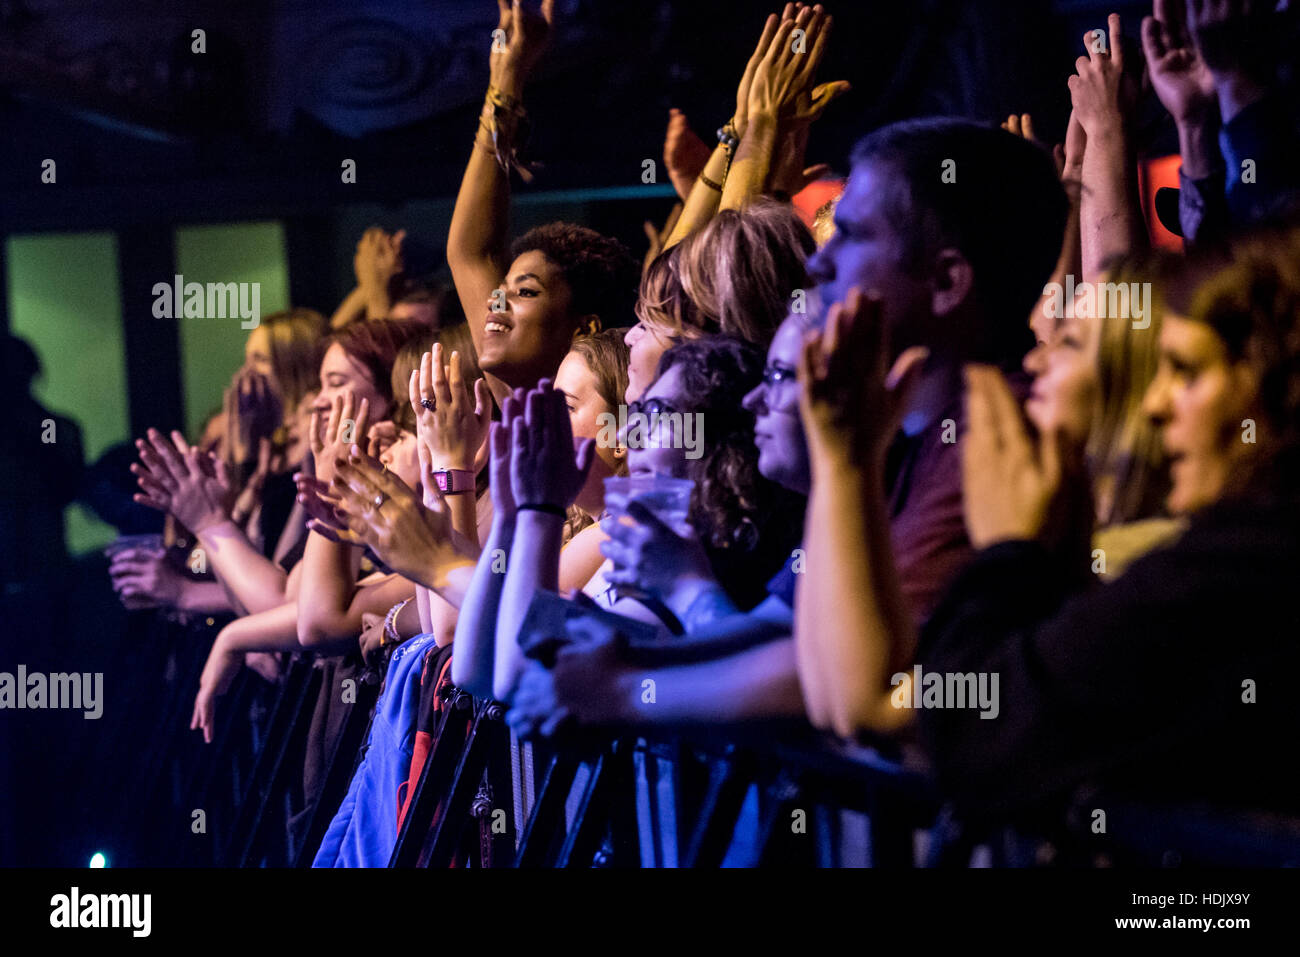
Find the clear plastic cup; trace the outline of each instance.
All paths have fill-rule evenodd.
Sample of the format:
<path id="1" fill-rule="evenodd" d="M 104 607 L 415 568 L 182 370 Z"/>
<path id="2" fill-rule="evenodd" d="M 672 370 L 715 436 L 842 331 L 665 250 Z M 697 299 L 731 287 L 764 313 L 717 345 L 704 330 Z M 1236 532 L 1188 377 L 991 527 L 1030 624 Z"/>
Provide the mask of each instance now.
<path id="1" fill-rule="evenodd" d="M 162 533 L 153 534 L 123 535 L 111 542 L 102 549 L 103 553 L 111 558 L 118 553 L 127 549 L 138 549 L 152 551 L 162 551 L 164 547 Z"/>
<path id="2" fill-rule="evenodd" d="M 604 480 L 605 492 L 623 496 L 629 504 L 634 501 L 645 507 L 663 522 L 680 534 L 686 534 L 691 496 L 695 484 L 693 480 L 651 475 L 636 476 L 611 476 Z M 625 510 L 607 505 L 611 516 L 620 520 L 625 520 Z"/>

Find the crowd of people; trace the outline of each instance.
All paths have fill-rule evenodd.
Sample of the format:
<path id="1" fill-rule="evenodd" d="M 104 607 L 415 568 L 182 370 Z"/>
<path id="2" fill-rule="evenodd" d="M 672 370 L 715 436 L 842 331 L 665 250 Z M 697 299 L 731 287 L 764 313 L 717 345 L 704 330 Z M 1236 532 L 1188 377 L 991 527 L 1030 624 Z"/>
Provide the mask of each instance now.
<path id="1" fill-rule="evenodd" d="M 841 190 L 806 218 L 791 200 L 826 168 L 806 166 L 810 127 L 848 85 L 817 76 L 833 27 L 822 5 L 789 4 L 767 18 L 737 87 L 735 109 L 711 151 L 673 111 L 664 155 L 681 201 L 641 265 L 623 244 L 579 224 L 548 223 L 511 240 L 508 216 L 528 79 L 554 31 L 553 5 L 499 1 L 501 39 L 491 49 L 489 86 L 445 241 L 450 288 L 416 283 L 403 266 L 404 233 L 370 229 L 356 246 L 356 287 L 330 318 L 303 307 L 265 317 L 247 340 L 245 361 L 198 441 L 152 431 L 138 441 L 138 501 L 168 514 L 170 535 L 193 546 L 182 572 L 144 546 L 119 549 L 110 570 L 124 604 L 235 614 L 215 639 L 194 698 L 191 727 L 210 742 L 223 695 L 246 666 L 274 681 L 289 654 L 318 656 L 329 673 L 311 726 L 327 735 L 341 682 L 372 672 L 383 680 L 365 751 L 315 860 L 319 866 L 386 864 L 427 747 L 417 746 L 418 703 L 446 684 L 503 704 L 518 740 L 561 739 L 575 727 L 618 734 L 786 719 L 853 742 L 906 741 L 944 796 L 971 819 L 1038 822 L 1087 785 L 1169 804 L 1300 812 L 1288 747 L 1300 727 L 1284 681 L 1298 665 L 1299 608 L 1289 592 L 1300 571 L 1300 177 L 1292 11 L 1246 0 L 1158 0 L 1133 44 L 1116 16 L 1086 36 L 1066 91 L 1072 110 L 1064 144 L 1040 144 L 1027 114 L 998 123 L 925 116 L 863 132 Z M 1154 249 L 1140 190 L 1132 127 L 1144 82 L 1177 124 L 1182 164 L 1174 228 L 1184 251 Z M 565 634 L 536 633 L 538 602 L 571 602 Z"/>

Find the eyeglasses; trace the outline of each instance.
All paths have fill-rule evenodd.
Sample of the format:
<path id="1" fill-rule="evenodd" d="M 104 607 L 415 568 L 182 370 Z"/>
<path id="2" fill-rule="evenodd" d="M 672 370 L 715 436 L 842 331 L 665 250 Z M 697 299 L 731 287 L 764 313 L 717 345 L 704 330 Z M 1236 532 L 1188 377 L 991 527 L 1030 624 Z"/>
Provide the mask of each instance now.
<path id="1" fill-rule="evenodd" d="M 658 398 L 653 398 L 635 400 L 629 403 L 627 407 L 629 416 L 640 414 L 648 417 L 656 415 L 668 415 L 682 411 Z"/>

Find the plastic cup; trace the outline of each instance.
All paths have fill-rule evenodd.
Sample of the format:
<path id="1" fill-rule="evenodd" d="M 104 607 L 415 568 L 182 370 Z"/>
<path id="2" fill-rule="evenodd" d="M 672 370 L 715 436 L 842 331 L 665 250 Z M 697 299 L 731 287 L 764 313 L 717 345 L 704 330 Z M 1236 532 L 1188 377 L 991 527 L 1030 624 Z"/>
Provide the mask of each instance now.
<path id="1" fill-rule="evenodd" d="M 651 511 L 660 520 L 680 534 L 685 534 L 688 523 L 691 496 L 695 484 L 693 480 L 651 475 L 635 476 L 610 476 L 603 481 L 606 494 L 614 493 L 623 496 L 629 504 L 634 501 Z M 627 513 L 621 508 L 609 507 L 610 514 L 617 519 L 624 520 Z"/>

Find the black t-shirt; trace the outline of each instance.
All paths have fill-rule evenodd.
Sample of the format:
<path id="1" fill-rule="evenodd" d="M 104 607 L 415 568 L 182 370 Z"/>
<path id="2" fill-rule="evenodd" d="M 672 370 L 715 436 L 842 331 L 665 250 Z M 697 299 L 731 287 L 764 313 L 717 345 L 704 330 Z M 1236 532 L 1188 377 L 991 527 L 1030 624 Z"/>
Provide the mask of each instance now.
<path id="1" fill-rule="evenodd" d="M 1208 800 L 1220 805 L 1289 812 L 1300 807 L 1293 748 L 1300 733 L 1300 708 L 1291 686 L 1300 669 L 1300 606 L 1295 599 L 1300 573 L 1300 506 L 1295 503 L 1217 506 L 1196 517 L 1180 540 L 1137 561 L 1117 580 L 1069 597 L 1067 571 L 1036 543 L 1009 542 L 984 550 L 955 581 L 923 631 L 918 659 L 924 672 L 997 674 L 999 712 L 990 720 L 975 709 L 922 709 L 918 716 L 942 786 L 970 811 L 1010 811 L 1066 796 L 1081 784 L 1094 784 L 1141 799 L 1180 802 Z"/>

